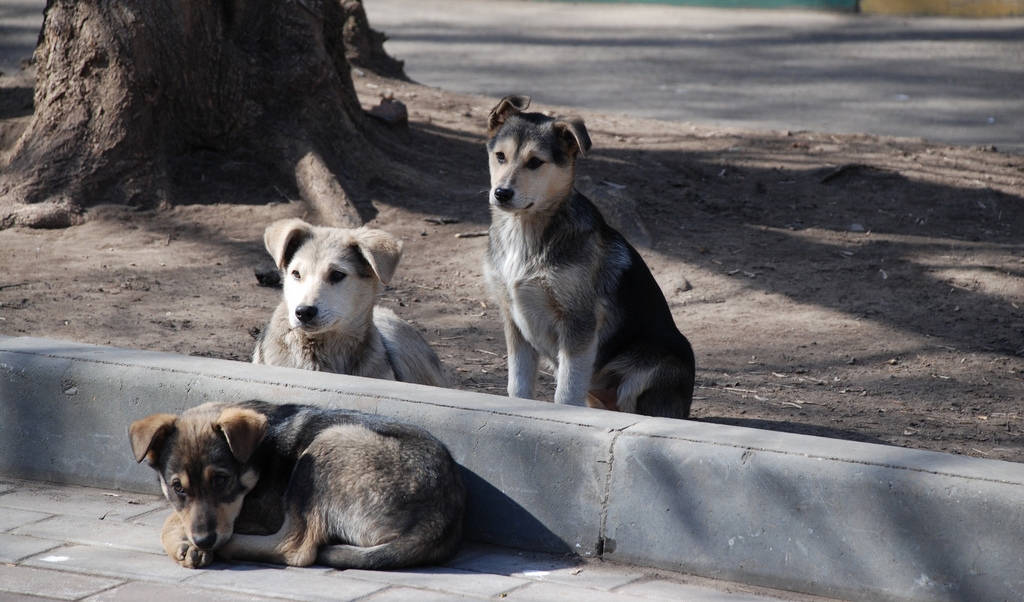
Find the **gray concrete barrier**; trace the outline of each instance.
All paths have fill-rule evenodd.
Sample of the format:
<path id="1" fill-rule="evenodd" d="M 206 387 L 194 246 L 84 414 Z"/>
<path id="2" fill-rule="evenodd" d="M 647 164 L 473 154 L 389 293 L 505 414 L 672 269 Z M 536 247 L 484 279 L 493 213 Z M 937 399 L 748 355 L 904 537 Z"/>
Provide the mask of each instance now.
<path id="1" fill-rule="evenodd" d="M 648 418 L 420 386 L 223 361 L 39 339 L 0 337 L 0 475 L 157 493 L 153 471 L 134 462 L 125 435 L 129 422 L 154 412 L 178 412 L 207 401 L 261 399 L 352 409 L 400 418 L 425 427 L 446 443 L 461 466 L 471 495 L 466 534 L 472 539 L 525 549 L 576 554 L 852 600 L 975 601 L 1020 600 L 1024 587 L 1024 465 L 726 426 Z"/>

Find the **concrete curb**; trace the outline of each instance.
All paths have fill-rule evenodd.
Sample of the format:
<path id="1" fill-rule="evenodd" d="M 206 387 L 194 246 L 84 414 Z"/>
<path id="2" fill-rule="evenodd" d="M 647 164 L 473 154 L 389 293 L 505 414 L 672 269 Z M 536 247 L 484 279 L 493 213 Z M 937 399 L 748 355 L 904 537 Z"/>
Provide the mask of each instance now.
<path id="1" fill-rule="evenodd" d="M 1024 587 L 1024 524 L 1019 515 L 1024 496 L 1024 465 L 718 425 L 623 415 L 465 392 L 193 357 L 101 347 L 41 339 L 0 337 L 0 475 L 156 493 L 152 470 L 134 463 L 126 438 L 127 423 L 154 412 L 178 412 L 207 401 L 257 398 L 347 408 L 396 417 L 425 427 L 446 443 L 463 468 L 472 500 L 466 531 L 471 539 L 546 552 L 564 552 L 851 600 L 1016 600 Z"/>

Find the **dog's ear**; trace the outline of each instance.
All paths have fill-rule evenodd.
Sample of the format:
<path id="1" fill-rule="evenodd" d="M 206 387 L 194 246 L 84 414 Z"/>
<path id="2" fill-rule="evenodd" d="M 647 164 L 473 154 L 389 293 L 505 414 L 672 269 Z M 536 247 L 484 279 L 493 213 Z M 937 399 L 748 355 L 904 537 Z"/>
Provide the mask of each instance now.
<path id="1" fill-rule="evenodd" d="M 585 156 L 586 152 L 590 150 L 592 143 L 582 118 L 578 116 L 570 116 L 566 117 L 559 117 L 552 125 L 558 137 L 567 153 L 574 157 L 577 152 L 581 155 Z"/>
<path id="2" fill-rule="evenodd" d="M 293 218 L 274 222 L 265 229 L 264 242 L 267 250 L 273 258 L 279 269 L 285 269 L 299 247 L 306 239 L 312 231 L 312 225 L 300 219 Z"/>
<path id="3" fill-rule="evenodd" d="M 510 116 L 514 115 L 526 110 L 530 106 L 531 99 L 529 96 L 517 95 L 510 95 L 502 99 L 491 111 L 488 118 L 488 128 L 487 135 L 490 139 Z"/>
<path id="4" fill-rule="evenodd" d="M 140 462 L 145 458 L 150 465 L 155 466 L 167 436 L 174 428 L 178 416 L 170 414 L 154 414 L 145 418 L 132 422 L 129 428 L 129 437 L 136 461 Z"/>
<path id="5" fill-rule="evenodd" d="M 216 427 L 224 434 L 232 453 L 239 462 L 244 463 L 248 462 L 264 437 L 267 429 L 267 418 L 262 414 L 246 408 L 227 408 L 222 411 L 217 420 Z"/>
<path id="6" fill-rule="evenodd" d="M 382 283 L 389 284 L 395 272 L 402 253 L 402 241 L 388 233 L 381 230 L 364 228 L 359 228 L 355 236 L 359 250 Z"/>

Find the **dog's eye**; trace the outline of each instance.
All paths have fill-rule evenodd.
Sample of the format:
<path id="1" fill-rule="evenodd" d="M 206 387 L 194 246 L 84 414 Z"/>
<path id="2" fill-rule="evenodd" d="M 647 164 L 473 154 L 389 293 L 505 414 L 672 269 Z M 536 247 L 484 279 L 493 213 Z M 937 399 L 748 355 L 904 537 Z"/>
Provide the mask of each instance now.
<path id="1" fill-rule="evenodd" d="M 335 270 L 330 273 L 329 278 L 329 282 L 332 284 L 336 284 L 344 280 L 347 275 L 343 272 Z"/>
<path id="2" fill-rule="evenodd" d="M 172 488 L 175 493 L 182 496 L 185 494 L 185 490 L 183 486 L 180 481 L 174 480 L 171 485 Z"/>
<path id="3" fill-rule="evenodd" d="M 292 270 L 291 275 L 294 279 L 298 280 L 302 277 L 301 276 L 298 270 Z"/>
<path id="4" fill-rule="evenodd" d="M 500 164 L 504 164 L 506 160 L 506 155 L 502 152 L 495 152 L 495 157 L 498 163 Z"/>
<path id="5" fill-rule="evenodd" d="M 222 474 L 218 474 L 213 477 L 211 481 L 212 488 L 220 488 L 226 485 L 228 481 L 228 477 Z"/>
<path id="6" fill-rule="evenodd" d="M 528 169 L 532 170 L 536 170 L 544 164 L 544 161 L 536 157 L 534 157 L 527 161 L 525 165 Z"/>

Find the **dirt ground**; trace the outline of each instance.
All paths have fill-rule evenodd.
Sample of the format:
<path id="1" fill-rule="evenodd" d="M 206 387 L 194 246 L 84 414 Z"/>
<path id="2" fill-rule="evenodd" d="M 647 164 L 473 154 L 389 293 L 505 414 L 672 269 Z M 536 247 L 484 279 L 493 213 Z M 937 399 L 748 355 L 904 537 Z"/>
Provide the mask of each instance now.
<path id="1" fill-rule="evenodd" d="M 640 250 L 664 290 L 678 325 L 694 346 L 697 359 L 695 420 L 932 450 L 1019 462 L 1024 461 L 1024 159 L 988 148 L 956 148 L 917 140 L 798 132 L 736 131 L 583 112 L 595 148 L 577 167 L 600 188 L 635 199 L 654 243 Z M 83 225 L 62 230 L 0 230 L 0 333 L 249 361 L 256 334 L 279 301 L 280 291 L 259 286 L 253 269 L 268 259 L 261 240 L 263 227 L 279 218 L 307 215 L 296 194 L 240 160 L 207 175 L 192 169 L 177 183 L 195 202 L 151 211 L 105 205 L 90 211 Z M 424 182 L 417 194 L 395 193 L 381 173 L 373 200 L 373 224 L 405 239 L 404 257 L 381 302 L 420 328 L 439 352 L 457 388 L 504 395 L 506 376 L 505 348 L 499 320 L 481 281 L 485 236 L 457 237 L 487 230 L 487 164 L 482 144 L 486 115 L 497 99 L 470 97 L 357 72 L 356 83 L 366 109 L 390 91 L 410 108 L 410 128 L 387 135 L 399 160 L 420 170 Z M 31 77 L 24 75 L 0 78 L 0 146 L 7 151 L 31 113 Z M 542 394 L 550 401 L 554 380 L 546 374 Z"/>

